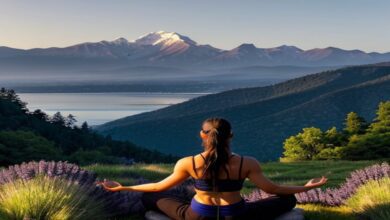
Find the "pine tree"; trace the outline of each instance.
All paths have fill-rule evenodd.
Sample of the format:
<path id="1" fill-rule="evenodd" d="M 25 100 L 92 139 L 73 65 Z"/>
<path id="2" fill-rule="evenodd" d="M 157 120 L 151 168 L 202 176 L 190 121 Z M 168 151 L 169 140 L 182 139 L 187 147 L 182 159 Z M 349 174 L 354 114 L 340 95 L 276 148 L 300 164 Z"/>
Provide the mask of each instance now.
<path id="1" fill-rule="evenodd" d="M 345 121 L 345 126 L 346 126 L 344 130 L 350 135 L 359 134 L 363 134 L 365 131 L 367 127 L 367 123 L 364 118 L 359 116 L 356 112 L 351 112 L 347 114 L 347 117 Z"/>
<path id="2" fill-rule="evenodd" d="M 65 126 L 65 119 L 60 112 L 56 112 L 53 116 L 51 120 L 52 123 L 58 124 L 64 126 Z"/>
<path id="3" fill-rule="evenodd" d="M 76 116 L 74 116 L 71 114 L 70 114 L 66 117 L 65 121 L 65 125 L 66 127 L 70 127 L 74 125 L 77 121 L 75 117 Z"/>
<path id="4" fill-rule="evenodd" d="M 371 124 L 369 128 L 369 132 L 382 133 L 390 132 L 390 101 L 385 101 L 387 102 L 381 102 L 376 113 L 377 117 L 375 118 L 373 123 Z"/>
<path id="5" fill-rule="evenodd" d="M 81 126 L 81 130 L 84 132 L 89 132 L 89 126 L 87 122 L 85 121 L 84 121 Z"/>

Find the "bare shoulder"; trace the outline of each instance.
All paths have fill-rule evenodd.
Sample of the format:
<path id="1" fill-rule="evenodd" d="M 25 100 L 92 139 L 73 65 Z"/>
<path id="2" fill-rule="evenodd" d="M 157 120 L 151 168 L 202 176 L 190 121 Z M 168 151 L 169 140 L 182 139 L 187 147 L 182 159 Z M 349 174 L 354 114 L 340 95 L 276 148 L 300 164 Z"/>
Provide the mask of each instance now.
<path id="1" fill-rule="evenodd" d="M 251 156 L 244 156 L 244 162 L 247 168 L 251 169 L 255 168 L 253 169 L 257 169 L 261 166 L 259 166 L 259 161 L 255 158 Z"/>
<path id="2" fill-rule="evenodd" d="M 243 156 L 244 160 L 247 164 L 254 164 L 258 163 L 257 159 L 251 156 Z"/>
<path id="3" fill-rule="evenodd" d="M 192 156 L 187 156 L 182 158 L 181 158 L 175 163 L 178 165 L 186 165 L 192 161 Z"/>
<path id="4" fill-rule="evenodd" d="M 192 164 L 192 156 L 186 156 L 188 157 L 184 157 L 178 160 L 175 165 L 175 169 L 179 169 L 184 170 L 182 169 L 186 170 L 189 166 L 191 162 Z"/>

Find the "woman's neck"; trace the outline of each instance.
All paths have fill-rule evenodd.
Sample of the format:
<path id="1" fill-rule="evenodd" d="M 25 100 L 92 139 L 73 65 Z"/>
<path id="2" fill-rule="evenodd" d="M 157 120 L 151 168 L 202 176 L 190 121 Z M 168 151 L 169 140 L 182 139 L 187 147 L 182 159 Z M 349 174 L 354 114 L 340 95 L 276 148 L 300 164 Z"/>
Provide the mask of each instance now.
<path id="1" fill-rule="evenodd" d="M 201 154 L 206 157 L 209 156 L 210 152 L 210 150 L 206 149 L 204 149 L 204 150 Z M 230 150 L 228 150 L 228 154 L 230 156 L 228 157 L 233 156 L 231 155 L 235 153 Z"/>

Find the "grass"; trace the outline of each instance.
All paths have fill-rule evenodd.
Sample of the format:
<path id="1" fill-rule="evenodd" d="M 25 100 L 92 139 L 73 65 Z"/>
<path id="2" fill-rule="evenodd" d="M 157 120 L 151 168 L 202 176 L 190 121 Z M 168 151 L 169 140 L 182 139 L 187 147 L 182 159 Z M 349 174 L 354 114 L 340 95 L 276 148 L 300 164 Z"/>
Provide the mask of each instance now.
<path id="1" fill-rule="evenodd" d="M 298 208 L 300 208 L 304 209 L 305 219 L 316 220 L 328 220 L 332 219 L 337 220 L 353 220 L 357 219 L 353 212 L 352 209 L 346 206 L 336 207 L 330 207 L 312 204 L 306 204 L 304 205 L 297 205 Z"/>
<path id="2" fill-rule="evenodd" d="M 4 220 L 23 219 L 43 219 L 52 220 L 103 219 L 107 216 L 103 211 L 103 205 L 87 196 L 88 189 L 59 178 L 50 178 L 46 176 L 39 176 L 28 181 L 19 179 L 15 181 L 0 186 L 0 219 Z"/>
<path id="3" fill-rule="evenodd" d="M 381 220 L 386 220 L 390 219 L 390 177 L 386 177 L 378 181 L 371 181 L 365 184 L 358 189 L 354 196 L 348 199 L 347 203 L 348 207 L 352 208 L 354 212 L 355 212 L 370 219 Z"/>
<path id="4" fill-rule="evenodd" d="M 379 162 L 381 161 L 309 161 L 305 162 L 290 162 L 286 163 L 274 162 L 266 163 L 262 164 L 262 168 L 266 176 L 272 180 L 280 184 L 299 185 L 305 184 L 309 179 L 324 175 L 328 177 L 328 183 L 323 187 L 336 187 L 343 182 L 350 172 Z M 131 166 L 109 165 L 97 165 L 85 166 L 84 169 L 95 171 L 101 179 L 106 178 L 111 180 L 115 180 L 125 185 L 130 185 L 134 183 L 136 178 L 142 177 L 151 181 L 159 181 L 168 176 L 173 170 L 174 164 L 138 164 Z M 327 207 L 319 205 L 309 204 L 305 205 L 297 205 L 305 210 L 305 218 L 318 220 L 327 219 L 339 219 L 343 220 L 356 219 L 355 211 L 346 206 L 336 207 Z M 242 193 L 246 194 L 257 188 L 251 183 L 246 180 Z M 139 216 L 130 216 L 121 220 L 134 219 L 140 219 Z"/>

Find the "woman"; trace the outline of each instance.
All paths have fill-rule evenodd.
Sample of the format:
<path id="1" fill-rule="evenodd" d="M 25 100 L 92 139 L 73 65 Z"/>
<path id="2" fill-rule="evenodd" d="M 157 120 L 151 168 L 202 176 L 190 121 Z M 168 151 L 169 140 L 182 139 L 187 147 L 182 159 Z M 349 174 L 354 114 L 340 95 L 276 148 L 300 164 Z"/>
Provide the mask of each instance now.
<path id="1" fill-rule="evenodd" d="M 102 182 L 105 189 L 114 192 L 124 190 L 144 192 L 142 200 L 146 208 L 163 212 L 172 219 L 195 219 L 199 220 L 204 219 L 272 219 L 292 209 L 296 204 L 294 193 L 303 192 L 320 186 L 326 183 L 327 179 L 325 177 L 309 180 L 305 186 L 285 186 L 274 183 L 264 176 L 259 163 L 255 158 L 246 156 L 241 156 L 231 152 L 230 146 L 230 142 L 233 136 L 230 123 L 226 119 L 213 117 L 205 120 L 202 125 L 200 136 L 202 139 L 203 152 L 194 156 L 185 157 L 177 161 L 172 174 L 160 182 L 144 184 L 132 186 L 122 186 L 118 183 L 113 181 Z M 156 193 L 170 188 L 181 183 L 189 177 L 192 177 L 196 183 L 194 185 L 196 194 L 190 203 L 164 193 Z M 246 178 L 247 178 L 259 188 L 268 193 L 276 195 L 274 196 L 254 202 L 245 202 L 241 196 L 240 191 Z"/>

